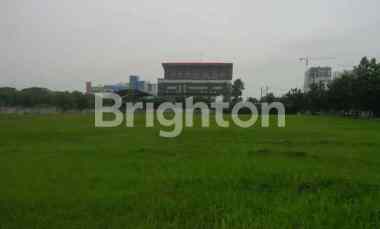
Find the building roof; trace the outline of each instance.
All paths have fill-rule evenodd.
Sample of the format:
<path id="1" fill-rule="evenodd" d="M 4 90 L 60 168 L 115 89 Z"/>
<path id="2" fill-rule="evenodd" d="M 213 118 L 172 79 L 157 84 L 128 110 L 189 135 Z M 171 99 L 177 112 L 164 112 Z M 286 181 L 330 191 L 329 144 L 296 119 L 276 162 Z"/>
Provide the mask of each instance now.
<path id="1" fill-rule="evenodd" d="M 209 65 L 215 66 L 219 66 L 223 65 L 227 66 L 231 66 L 234 64 L 230 62 L 164 62 L 163 61 L 162 66 L 180 66 L 199 65 L 197 66 L 202 65 L 211 66 Z"/>

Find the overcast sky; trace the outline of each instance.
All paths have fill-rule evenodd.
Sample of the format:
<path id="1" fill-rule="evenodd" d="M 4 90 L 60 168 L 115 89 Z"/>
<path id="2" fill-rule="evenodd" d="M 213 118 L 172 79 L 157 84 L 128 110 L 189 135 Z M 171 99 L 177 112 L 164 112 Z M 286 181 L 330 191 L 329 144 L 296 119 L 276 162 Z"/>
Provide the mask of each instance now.
<path id="1" fill-rule="evenodd" d="M 234 78 L 242 78 L 246 85 L 245 95 L 258 97 L 262 86 L 268 86 L 277 95 L 295 87 L 302 87 L 305 67 L 297 58 L 304 56 L 319 57 L 336 57 L 332 60 L 312 61 L 312 65 L 329 65 L 336 69 L 341 69 L 357 63 L 363 55 L 380 57 L 380 0 L 231 0 L 227 1 L 219 0 L 163 0 L 159 1 L 149 0 L 0 0 L 0 86 L 13 86 L 19 88 L 39 86 L 57 90 L 84 90 L 85 81 L 91 81 L 95 84 L 126 82 L 130 74 L 137 74 L 150 81 L 154 82 L 163 75 L 161 61 L 228 61 L 234 63 Z"/>

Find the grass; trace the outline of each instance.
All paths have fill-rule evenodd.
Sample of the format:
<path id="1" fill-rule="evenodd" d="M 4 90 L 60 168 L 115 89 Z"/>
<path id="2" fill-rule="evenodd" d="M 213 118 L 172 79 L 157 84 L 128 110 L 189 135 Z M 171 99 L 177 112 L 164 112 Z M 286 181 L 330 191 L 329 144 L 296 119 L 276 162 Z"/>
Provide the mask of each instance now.
<path id="1" fill-rule="evenodd" d="M 356 120 L 328 117 L 288 116 L 286 128 L 259 128 L 241 129 L 236 127 L 224 128 L 186 128 L 180 137 L 172 139 L 158 137 L 159 128 L 144 128 L 142 115 L 137 118 L 137 128 L 93 128 L 93 118 L 78 115 L 24 116 L 0 115 L 0 228 L 47 228 L 192 228 L 380 228 L 380 122 L 375 120 Z"/>

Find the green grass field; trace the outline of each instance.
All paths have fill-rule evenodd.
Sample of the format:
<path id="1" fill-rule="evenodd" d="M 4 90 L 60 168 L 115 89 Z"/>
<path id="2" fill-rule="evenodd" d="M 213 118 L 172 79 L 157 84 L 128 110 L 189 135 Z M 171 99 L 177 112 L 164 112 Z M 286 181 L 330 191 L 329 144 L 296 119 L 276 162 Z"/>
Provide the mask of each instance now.
<path id="1" fill-rule="evenodd" d="M 142 126 L 143 116 L 138 117 L 138 127 L 132 128 L 123 127 L 102 129 L 94 128 L 93 119 L 86 116 L 72 115 L 40 116 L 10 116 L 1 115 L 0 123 L 0 228 L 28 229 L 37 228 L 133 228 L 356 228 L 380 228 L 380 120 L 356 120 L 328 117 L 288 116 L 286 128 L 259 128 L 241 129 L 236 127 L 224 128 L 186 128 L 181 136 L 171 139 L 158 137 L 159 128 L 146 128 Z"/>

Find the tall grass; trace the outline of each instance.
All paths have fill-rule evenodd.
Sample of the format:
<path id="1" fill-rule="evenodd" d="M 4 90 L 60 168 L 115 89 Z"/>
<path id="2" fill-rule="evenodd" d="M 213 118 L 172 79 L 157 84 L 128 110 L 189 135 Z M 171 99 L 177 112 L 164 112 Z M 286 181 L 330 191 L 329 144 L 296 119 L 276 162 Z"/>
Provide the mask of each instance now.
<path id="1" fill-rule="evenodd" d="M 243 129 L 235 127 L 186 128 L 179 137 L 172 139 L 159 138 L 158 132 L 161 127 L 145 128 L 143 115 L 137 117 L 137 126 L 133 128 L 122 127 L 105 129 L 93 128 L 93 119 L 87 116 L 65 115 L 33 116 L 2 116 L 0 122 L 0 228 L 66 228 L 272 228 L 380 228 L 380 122 L 327 117 L 288 116 L 286 128 L 262 128 L 258 127 Z"/>

